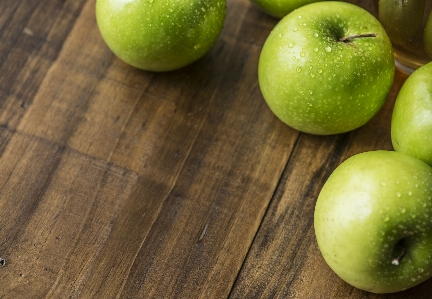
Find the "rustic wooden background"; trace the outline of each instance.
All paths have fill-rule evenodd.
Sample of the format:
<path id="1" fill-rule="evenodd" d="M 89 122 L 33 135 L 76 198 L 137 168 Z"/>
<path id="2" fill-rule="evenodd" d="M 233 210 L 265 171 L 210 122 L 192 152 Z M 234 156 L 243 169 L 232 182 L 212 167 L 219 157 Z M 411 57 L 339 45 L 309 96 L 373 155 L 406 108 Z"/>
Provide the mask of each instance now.
<path id="1" fill-rule="evenodd" d="M 302 134 L 284 125 L 270 112 L 261 95 L 257 80 L 257 65 L 261 47 L 277 20 L 265 15 L 247 0 L 228 0 L 225 26 L 216 44 L 204 58 L 182 70 L 166 73 L 151 73 L 129 67 L 114 56 L 102 40 L 95 21 L 95 0 L 0 0 L 0 298 L 308 298 L 432 298 L 432 279 L 406 292 L 389 295 L 375 295 L 355 289 L 338 278 L 326 265 L 316 245 L 313 226 L 313 210 L 319 190 L 334 168 L 353 154 L 374 149 L 391 149 L 389 130 L 394 99 L 407 76 L 397 71 L 393 88 L 385 107 L 364 127 L 346 134 L 324 137 Z M 367 9 L 369 1 L 356 1 Z"/>

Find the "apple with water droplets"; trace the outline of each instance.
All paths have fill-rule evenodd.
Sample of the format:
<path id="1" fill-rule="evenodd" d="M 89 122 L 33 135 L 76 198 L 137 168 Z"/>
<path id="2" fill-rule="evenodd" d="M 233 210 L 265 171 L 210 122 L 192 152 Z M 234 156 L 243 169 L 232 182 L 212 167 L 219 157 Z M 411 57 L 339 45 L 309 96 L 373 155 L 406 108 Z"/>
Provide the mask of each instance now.
<path id="1" fill-rule="evenodd" d="M 414 71 L 408 78 L 403 85 L 396 99 L 392 116 L 391 125 L 391 138 L 394 150 L 409 154 L 422 160 L 432 166 L 432 61 Z"/>
<path id="2" fill-rule="evenodd" d="M 432 167 L 419 159 L 403 153 L 381 150 L 360 153 L 347 159 L 336 168 L 325 183 L 317 199 L 314 215 L 314 225 L 318 246 L 326 262 L 338 276 L 356 288 L 375 293 L 390 293 L 406 290 L 432 277 Z"/>
<path id="3" fill-rule="evenodd" d="M 326 135 L 348 132 L 365 124 L 378 112 L 385 102 L 392 85 L 394 76 L 394 57 L 391 43 L 383 27 L 375 17 L 364 9 L 350 3 L 330 1 L 313 3 L 298 8 L 279 21 L 266 40 L 260 54 L 258 71 L 260 87 L 264 98 L 275 115 L 288 125 L 300 131 L 313 134 Z"/>
<path id="4" fill-rule="evenodd" d="M 254 3 L 261 9 L 268 14 L 272 16 L 277 18 L 281 18 L 296 9 L 302 6 L 312 3 L 320 1 L 327 1 L 325 0 L 250 0 Z"/>
<path id="5" fill-rule="evenodd" d="M 132 66 L 149 71 L 169 71 L 181 68 L 192 63 L 206 54 L 215 43 L 223 27 L 226 11 L 226 0 L 210 0 L 206 1 L 196 0 L 96 0 L 96 18 L 102 37 L 110 49 L 121 59 Z"/>

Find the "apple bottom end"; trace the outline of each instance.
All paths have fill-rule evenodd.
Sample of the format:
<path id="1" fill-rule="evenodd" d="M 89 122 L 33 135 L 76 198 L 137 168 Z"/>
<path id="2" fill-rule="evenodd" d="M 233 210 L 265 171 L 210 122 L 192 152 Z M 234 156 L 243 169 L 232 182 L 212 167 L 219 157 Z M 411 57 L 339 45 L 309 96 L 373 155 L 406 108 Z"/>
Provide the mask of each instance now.
<path id="1" fill-rule="evenodd" d="M 431 278 L 428 276 L 421 278 L 423 279 L 419 279 L 415 282 L 410 283 L 412 284 L 405 284 L 404 288 L 400 286 L 402 285 L 397 284 L 392 287 L 388 286 L 386 283 L 382 284 L 378 283 L 368 285 L 355 283 L 354 281 L 349 281 L 349 279 L 345 279 L 337 273 L 335 272 L 341 280 L 342 280 L 346 283 L 355 288 L 366 292 L 377 294 L 390 294 L 403 292 L 412 288 L 413 288 L 426 281 Z"/>

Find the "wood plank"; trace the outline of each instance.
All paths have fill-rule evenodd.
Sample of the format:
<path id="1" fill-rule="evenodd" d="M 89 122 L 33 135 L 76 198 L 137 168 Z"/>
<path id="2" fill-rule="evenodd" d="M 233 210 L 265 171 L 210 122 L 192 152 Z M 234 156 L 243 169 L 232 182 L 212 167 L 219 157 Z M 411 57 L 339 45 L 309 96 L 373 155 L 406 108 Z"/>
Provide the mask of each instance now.
<path id="1" fill-rule="evenodd" d="M 44 78 L 57 57 L 58 53 L 61 49 L 64 42 L 82 8 L 84 1 L 75 1 L 59 2 L 55 5 L 49 5 L 44 2 L 32 2 L 31 6 L 25 1 L 21 2 L 13 1 L 13 3 L 2 2 L 6 7 L 0 15 L 4 23 L 0 30 L 1 41 L 0 48 L 0 123 L 5 132 L 0 137 L 0 153 L 4 151 L 10 139 L 37 93 Z M 41 4 L 36 7 L 36 3 Z"/>
<path id="2" fill-rule="evenodd" d="M 8 274 L 2 280 L 6 286 L 0 294 L 12 298 L 26 293 L 53 298 L 74 296 L 103 298 L 137 296 L 202 298 L 227 296 L 262 218 L 298 134 L 280 123 L 267 108 L 261 97 L 256 78 L 256 64 L 262 42 L 275 20 L 269 18 L 262 24 L 246 17 L 250 5 L 248 1 L 231 1 L 226 26 L 218 42 L 209 54 L 200 61 L 180 71 L 164 74 L 153 74 L 132 69 L 115 58 L 100 38 L 94 18 L 94 1 L 87 1 L 54 61 L 46 71 L 37 92 L 15 96 L 29 98 L 29 104 L 16 120 L 17 127 L 5 126 L 4 135 L 10 138 L 0 159 L 10 169 L 5 179 L 6 193 L 15 195 L 14 210 L 2 231 L 8 231 L 0 250 L 6 257 Z M 249 32 L 250 25 L 260 27 L 260 34 Z M 111 190 L 106 182 L 111 180 L 120 187 Z M 22 148 L 21 154 L 16 153 L 16 147 Z M 99 207 L 101 215 L 95 220 Z M 102 200 L 106 194 L 108 205 Z"/>
<path id="3" fill-rule="evenodd" d="M 0 293 L 1 298 L 26 298 L 26 294 L 30 294 L 34 298 L 50 297 L 59 298 L 71 287 L 71 294 L 76 294 L 79 290 L 79 284 L 73 282 L 83 280 L 94 265 L 94 260 L 112 229 L 116 217 L 123 203 L 130 193 L 138 176 L 131 172 L 85 156 L 74 151 L 64 150 L 60 156 L 58 147 L 43 140 L 36 141 L 32 140 L 23 151 L 19 160 L 15 165 L 13 174 L 9 176 L 8 188 L 2 189 L 1 197 L 11 199 L 2 203 L 1 211 L 7 211 L 10 222 L 2 222 L 2 230 L 6 235 L 2 235 L 1 250 L 8 262 L 2 280 L 5 284 Z M 58 286 L 65 276 L 69 279 L 60 294 L 53 295 L 49 290 Z M 27 142 L 29 138 L 24 136 L 21 141 Z M 15 136 L 13 140 L 18 142 L 19 136 Z M 5 158 L 10 157 L 6 152 Z"/>
<path id="4" fill-rule="evenodd" d="M 13 96 L 17 99 L 32 99 L 52 62 L 54 62 L 65 40 L 82 8 L 85 0 L 78 1 L 57 1 L 54 6 L 50 1 L 13 1 L 14 3 L 7 4 L 4 13 L 0 15 L 5 23 L 0 29 L 0 35 L 3 42 L 0 45 L 0 90 L 9 96 Z M 14 110 L 2 113 L 4 115 L 13 115 L 19 112 Z M 31 102 L 25 102 L 26 107 Z M 24 103 L 20 102 L 18 106 Z"/>

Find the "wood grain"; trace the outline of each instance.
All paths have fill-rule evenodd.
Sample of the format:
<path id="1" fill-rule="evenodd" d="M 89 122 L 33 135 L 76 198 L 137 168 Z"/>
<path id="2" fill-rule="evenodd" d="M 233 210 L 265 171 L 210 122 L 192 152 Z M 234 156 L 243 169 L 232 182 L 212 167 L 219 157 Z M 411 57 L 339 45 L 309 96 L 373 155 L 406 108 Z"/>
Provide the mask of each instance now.
<path id="1" fill-rule="evenodd" d="M 95 19 L 95 0 L 2 0 L 0 4 L 0 212 L 0 298 L 358 298 L 426 298 L 431 296 L 431 281 L 405 292 L 392 295 L 374 295 L 354 289 L 339 279 L 326 265 L 317 248 L 313 228 L 313 212 L 317 194 L 332 170 L 345 159 L 358 152 L 377 149 L 391 149 L 389 130 L 393 102 L 407 75 L 398 72 L 386 105 L 375 118 L 362 128 L 346 134 L 324 137 L 302 134 L 281 123 L 269 110 L 262 97 L 257 80 L 257 65 L 262 45 L 277 20 L 266 15 L 247 0 L 228 0 L 225 26 L 217 42 L 207 55 L 195 63 L 178 71 L 163 73 L 144 72 L 130 67 L 115 57 L 102 40 Z M 369 1 L 355 2 L 369 9 Z"/>

